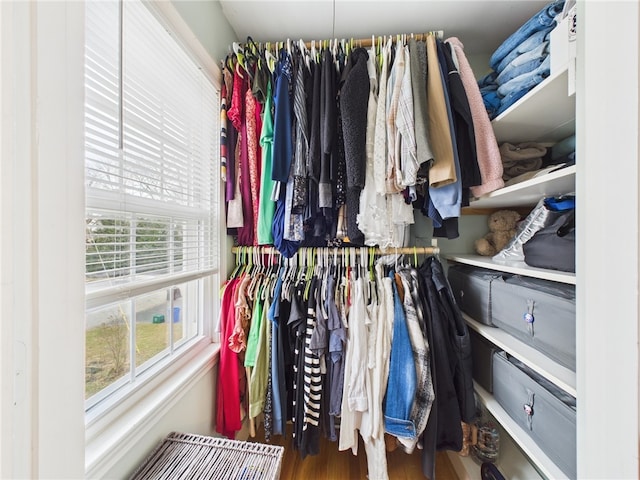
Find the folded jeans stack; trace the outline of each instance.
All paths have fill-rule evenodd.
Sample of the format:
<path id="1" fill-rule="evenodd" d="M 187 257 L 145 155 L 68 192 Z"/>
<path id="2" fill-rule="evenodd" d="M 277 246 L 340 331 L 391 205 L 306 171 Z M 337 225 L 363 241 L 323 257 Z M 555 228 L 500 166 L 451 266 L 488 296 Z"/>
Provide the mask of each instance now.
<path id="1" fill-rule="evenodd" d="M 556 0 L 543 8 L 532 17 L 501 44 L 491 57 L 489 64 L 493 71 L 478 81 L 488 115 L 493 119 L 507 109 L 550 74 L 550 61 L 549 36 L 556 24 L 556 17 L 562 12 L 565 0 Z"/>

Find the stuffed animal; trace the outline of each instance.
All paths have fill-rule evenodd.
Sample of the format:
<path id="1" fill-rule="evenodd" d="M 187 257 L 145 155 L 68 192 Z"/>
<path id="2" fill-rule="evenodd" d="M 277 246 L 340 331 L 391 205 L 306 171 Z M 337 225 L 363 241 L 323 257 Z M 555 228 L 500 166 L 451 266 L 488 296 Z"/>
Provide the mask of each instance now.
<path id="1" fill-rule="evenodd" d="M 511 210 L 501 210 L 491 214 L 488 219 L 489 232 L 482 238 L 475 240 L 475 250 L 479 255 L 488 256 L 493 256 L 502 250 L 516 234 L 516 227 L 517 223 L 520 219 L 520 214 Z"/>

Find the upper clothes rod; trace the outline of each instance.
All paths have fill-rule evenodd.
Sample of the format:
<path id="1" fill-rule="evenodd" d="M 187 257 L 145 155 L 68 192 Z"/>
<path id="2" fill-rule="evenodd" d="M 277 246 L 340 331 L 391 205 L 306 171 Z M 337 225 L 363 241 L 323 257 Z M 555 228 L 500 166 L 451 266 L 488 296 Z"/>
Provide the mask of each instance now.
<path id="1" fill-rule="evenodd" d="M 313 40 L 305 41 L 304 44 L 309 50 L 315 42 L 316 48 L 322 48 L 322 45 L 326 43 L 329 44 L 338 40 L 350 41 L 354 46 L 363 47 L 371 47 L 378 39 L 387 38 L 392 38 L 426 40 L 427 36 L 431 34 L 442 40 L 444 37 L 444 30 L 439 30 L 420 33 L 409 33 L 390 35 L 372 35 L 372 37 L 356 39 L 350 38 L 338 38 Z M 247 41 L 244 45 L 236 42 L 233 43 L 234 51 L 239 49 L 248 44 L 259 45 L 270 45 L 274 47 L 279 44 L 287 45 L 287 42 L 299 44 L 299 40 L 293 39 L 289 39 L 267 42 L 255 42 L 251 37 L 247 37 Z"/>
<path id="2" fill-rule="evenodd" d="M 437 35 L 436 38 L 443 39 L 444 33 L 441 29 L 438 31 L 434 31 L 423 33 L 417 33 L 389 35 L 375 35 L 369 38 L 353 39 L 349 38 L 345 39 L 357 46 L 362 47 L 371 47 L 375 41 L 379 38 L 387 37 L 394 38 L 400 37 L 408 39 L 413 38 L 417 40 L 425 40 L 429 34 Z M 305 41 L 305 46 L 311 49 L 312 41 Z M 316 44 L 326 40 L 321 40 L 316 42 Z M 332 41 L 334 40 L 328 39 L 326 41 Z"/>
<path id="3" fill-rule="evenodd" d="M 373 250 L 373 255 L 405 254 L 403 255 L 415 254 L 424 255 L 422 254 L 430 255 L 439 253 L 439 247 L 408 247 L 381 249 L 376 246 Z M 249 246 L 234 246 L 232 249 L 232 253 L 242 253 L 244 250 L 250 253 L 254 252 L 254 249 L 259 249 L 261 254 L 279 254 L 280 252 L 271 246 L 259 246 L 255 247 Z M 356 247 L 345 246 L 343 247 L 302 247 L 297 251 L 300 253 L 305 254 L 307 249 L 326 249 L 330 250 L 335 249 L 353 249 L 358 250 L 361 248 L 366 248 L 368 251 L 370 247 Z"/>

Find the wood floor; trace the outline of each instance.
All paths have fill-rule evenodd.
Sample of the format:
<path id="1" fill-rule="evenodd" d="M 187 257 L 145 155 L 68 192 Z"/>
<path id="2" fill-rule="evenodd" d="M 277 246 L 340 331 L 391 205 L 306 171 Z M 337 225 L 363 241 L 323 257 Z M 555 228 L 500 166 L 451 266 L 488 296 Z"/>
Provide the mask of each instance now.
<path id="1" fill-rule="evenodd" d="M 315 456 L 308 456 L 302 461 L 297 452 L 291 447 L 291 435 L 287 434 L 286 438 L 282 436 L 275 436 L 270 443 L 276 445 L 281 445 L 285 447 L 280 480 L 367 480 L 367 464 L 364 446 L 360 438 L 359 453 L 356 457 L 349 451 L 338 451 L 337 444 L 325 439 L 321 440 L 320 454 Z M 411 455 L 406 454 L 397 448 L 394 452 L 387 452 L 388 472 L 390 480 L 414 480 L 427 478 L 422 474 L 421 459 L 421 452 L 417 450 Z M 436 467 L 436 480 L 459 480 L 445 452 L 438 452 Z M 253 441 L 264 442 L 264 430 L 259 428 Z"/>

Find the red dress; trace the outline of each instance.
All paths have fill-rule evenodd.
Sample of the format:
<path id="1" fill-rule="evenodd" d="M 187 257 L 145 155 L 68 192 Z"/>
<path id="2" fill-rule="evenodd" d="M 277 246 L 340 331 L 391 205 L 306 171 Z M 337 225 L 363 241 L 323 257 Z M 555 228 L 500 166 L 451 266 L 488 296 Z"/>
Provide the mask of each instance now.
<path id="1" fill-rule="evenodd" d="M 221 340 L 220 357 L 218 368 L 217 395 L 216 430 L 219 433 L 231 439 L 235 438 L 235 433 L 242 428 L 240 403 L 241 393 L 244 389 L 243 381 L 245 377 L 240 375 L 240 370 L 244 371 L 237 354 L 230 349 L 228 339 L 235 325 L 235 295 L 237 295 L 237 286 L 240 279 L 233 279 L 228 281 L 222 297 L 220 319 L 220 336 Z"/>

